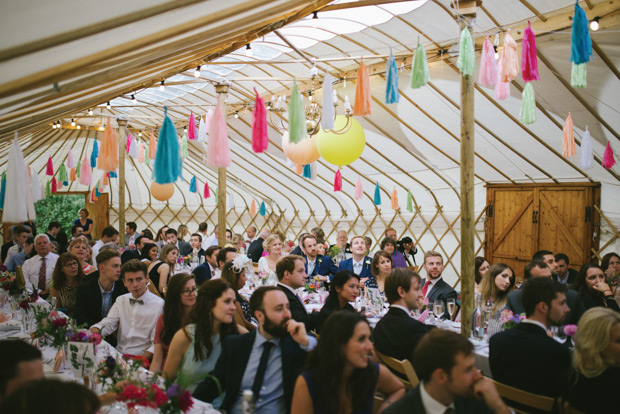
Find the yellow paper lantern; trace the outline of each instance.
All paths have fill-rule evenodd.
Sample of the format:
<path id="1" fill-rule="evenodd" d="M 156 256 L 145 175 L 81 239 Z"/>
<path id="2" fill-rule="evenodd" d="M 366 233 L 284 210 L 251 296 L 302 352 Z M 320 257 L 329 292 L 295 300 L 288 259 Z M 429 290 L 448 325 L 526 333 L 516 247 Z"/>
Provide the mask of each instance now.
<path id="1" fill-rule="evenodd" d="M 330 163 L 339 166 L 348 165 L 360 157 L 365 147 L 365 133 L 360 123 L 352 117 L 349 121 L 351 123 L 350 128 L 347 132 L 340 135 L 330 132 L 326 132 L 322 128 L 316 136 L 316 146 L 322 158 Z M 337 131 L 345 126 L 347 121 L 346 116 L 342 115 L 336 117 L 334 128 Z"/>
<path id="2" fill-rule="evenodd" d="M 175 191 L 173 183 L 163 184 L 159 184 L 153 181 L 150 188 L 152 196 L 156 199 L 160 201 L 166 201 L 171 198 Z"/>
<path id="3" fill-rule="evenodd" d="M 282 142 L 283 150 L 287 157 L 289 159 L 299 165 L 305 165 L 313 163 L 321 157 L 317 149 L 316 142 L 316 136 L 311 136 L 297 143 L 291 143 L 289 139 L 289 132 L 285 131 L 282 137 Z"/>

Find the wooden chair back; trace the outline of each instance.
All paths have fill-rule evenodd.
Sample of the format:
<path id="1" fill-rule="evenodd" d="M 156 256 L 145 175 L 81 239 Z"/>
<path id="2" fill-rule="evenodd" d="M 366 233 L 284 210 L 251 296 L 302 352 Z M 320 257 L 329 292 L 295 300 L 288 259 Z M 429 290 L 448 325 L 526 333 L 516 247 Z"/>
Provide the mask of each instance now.
<path id="1" fill-rule="evenodd" d="M 150 280 L 147 285 L 148 290 L 155 295 L 163 299 L 165 299 L 161 294 L 158 289 L 154 285 Z"/>
<path id="2" fill-rule="evenodd" d="M 18 287 L 26 287 L 25 280 L 23 273 L 22 266 L 16 266 L 16 270 L 15 275 L 16 273 L 16 279 Z"/>
<path id="3" fill-rule="evenodd" d="M 535 394 L 525 391 L 494 381 L 493 382 L 498 392 L 502 399 L 507 400 L 506 404 L 520 411 L 520 407 L 534 408 L 540 411 L 548 412 L 552 412 L 555 402 L 554 398 Z M 511 406 L 515 403 L 519 405 L 516 407 Z"/>
<path id="4" fill-rule="evenodd" d="M 569 402 L 562 399 L 564 398 L 560 397 L 557 400 L 557 412 L 560 414 L 582 414 L 584 413 L 580 411 L 572 407 L 571 407 Z"/>
<path id="5" fill-rule="evenodd" d="M 398 373 L 404 376 L 406 380 L 399 376 L 399 380 L 401 380 L 407 389 L 415 387 L 420 383 L 419 379 L 410 361 L 406 359 L 404 360 L 399 360 L 395 358 L 385 355 L 380 352 L 375 348 L 374 351 L 380 363 L 386 366 L 393 371 Z"/>

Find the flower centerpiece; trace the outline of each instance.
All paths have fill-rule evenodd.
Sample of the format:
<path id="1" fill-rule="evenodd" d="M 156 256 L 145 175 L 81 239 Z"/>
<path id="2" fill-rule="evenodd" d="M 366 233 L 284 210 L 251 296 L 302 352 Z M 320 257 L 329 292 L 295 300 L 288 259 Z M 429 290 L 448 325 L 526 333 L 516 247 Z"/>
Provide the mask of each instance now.
<path id="1" fill-rule="evenodd" d="M 116 359 L 112 356 L 108 356 L 105 360 L 101 361 L 95 370 L 95 374 L 97 381 L 104 385 L 104 389 L 112 386 L 123 379 L 124 379 L 125 375 L 124 369 L 121 364 L 117 363 Z"/>
<path id="2" fill-rule="evenodd" d="M 512 311 L 505 309 L 501 312 L 500 321 L 502 324 L 504 330 L 510 329 L 514 328 L 518 324 L 526 317 L 522 315 L 514 315 Z"/>
<path id="3" fill-rule="evenodd" d="M 89 369 L 93 368 L 96 354 L 96 346 L 100 344 L 102 340 L 101 335 L 87 330 L 78 330 L 74 328 L 67 333 L 67 338 L 69 342 L 70 360 L 75 377 L 83 377 Z"/>
<path id="4" fill-rule="evenodd" d="M 31 304 L 36 303 L 39 297 L 38 290 L 34 289 L 32 293 L 29 294 L 25 289 L 19 295 L 18 293 L 15 297 L 16 302 L 20 305 L 18 306 L 25 311 L 29 311 L 31 308 Z"/>
<path id="5" fill-rule="evenodd" d="M 15 275 L 15 274 L 0 270 L 0 289 L 5 292 L 9 295 L 14 296 L 21 295 L 26 289 L 22 286 L 21 286 Z"/>
<path id="6" fill-rule="evenodd" d="M 315 293 L 317 292 L 317 288 L 316 284 L 314 280 L 306 279 L 305 286 L 305 290 L 309 293 Z"/>
<path id="7" fill-rule="evenodd" d="M 185 255 L 187 256 L 182 256 L 178 257 L 177 262 L 180 265 L 185 266 L 189 266 L 191 262 L 193 255 Z"/>
<path id="8" fill-rule="evenodd" d="M 125 403 L 129 409 L 134 409 L 137 407 L 149 407 L 157 410 L 163 414 L 177 414 L 187 412 L 193 405 L 192 397 L 190 392 L 178 383 L 174 383 L 170 380 L 166 380 L 162 389 L 155 383 L 155 379 L 146 382 L 138 381 L 132 382 L 117 390 L 117 400 Z"/>
<path id="9" fill-rule="evenodd" d="M 51 311 L 38 306 L 33 308 L 33 312 L 35 321 L 35 330 L 31 335 L 32 338 L 38 340 L 40 344 L 47 345 L 59 349 L 68 341 L 67 334 L 71 331 L 71 326 L 68 319 L 62 316 L 55 310 Z"/>

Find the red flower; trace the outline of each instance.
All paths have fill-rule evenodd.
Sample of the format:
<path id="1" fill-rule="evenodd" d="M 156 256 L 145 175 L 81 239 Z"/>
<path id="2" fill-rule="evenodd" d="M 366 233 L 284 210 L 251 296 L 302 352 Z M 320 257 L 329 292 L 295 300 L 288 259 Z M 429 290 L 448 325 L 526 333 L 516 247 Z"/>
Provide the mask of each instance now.
<path id="1" fill-rule="evenodd" d="M 67 326 L 68 321 L 64 318 L 54 318 L 56 319 L 51 319 L 51 322 L 54 329 L 61 327 Z"/>
<path id="2" fill-rule="evenodd" d="M 168 401 L 168 397 L 164 391 L 160 389 L 157 385 L 153 384 L 152 384 L 150 388 L 152 393 L 153 393 L 153 400 L 156 406 L 156 407 L 160 407 Z"/>
<path id="3" fill-rule="evenodd" d="M 191 393 L 188 391 L 184 391 L 179 397 L 178 404 L 180 409 L 184 412 L 188 411 L 193 405 L 193 401 Z"/>

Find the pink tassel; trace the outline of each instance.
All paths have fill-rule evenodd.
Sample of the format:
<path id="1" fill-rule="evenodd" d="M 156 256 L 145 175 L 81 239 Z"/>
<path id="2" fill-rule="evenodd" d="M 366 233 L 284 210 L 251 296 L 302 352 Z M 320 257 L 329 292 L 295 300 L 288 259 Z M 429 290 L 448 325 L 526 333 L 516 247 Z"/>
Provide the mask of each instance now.
<path id="1" fill-rule="evenodd" d="M 532 31 L 530 22 L 528 20 L 528 26 L 524 31 L 522 43 L 522 77 L 525 82 L 537 81 L 540 80 L 538 69 L 536 44 L 534 32 Z"/>
<path id="2" fill-rule="evenodd" d="M 89 160 L 86 155 L 82 161 L 80 175 L 79 179 L 79 183 L 83 185 L 90 186 L 91 184 L 92 178 L 92 174 Z"/>
<path id="3" fill-rule="evenodd" d="M 68 153 L 68 157 L 67 166 L 68 168 L 72 168 L 76 166 L 75 165 L 73 157 L 72 150 L 69 150 Z"/>
<path id="4" fill-rule="evenodd" d="M 478 82 L 481 86 L 491 87 L 495 85 L 497 81 L 497 63 L 495 59 L 495 50 L 487 35 L 483 47 L 480 62 L 480 68 Z"/>
<path id="5" fill-rule="evenodd" d="M 211 122 L 207 147 L 207 165 L 213 168 L 228 167 L 231 161 L 226 128 L 226 122 L 222 108 L 218 96 L 218 101 Z"/>
<path id="6" fill-rule="evenodd" d="M 334 190 L 335 192 L 340 191 L 342 191 L 342 178 L 341 174 L 340 169 L 337 169 L 335 176 L 334 185 Z"/>
<path id="7" fill-rule="evenodd" d="M 54 174 L 52 159 L 50 156 L 48 159 L 46 171 L 46 175 L 51 176 L 55 175 Z"/>
<path id="8" fill-rule="evenodd" d="M 196 126 L 195 117 L 192 110 L 191 110 L 190 115 L 188 127 L 188 140 L 196 140 Z"/>
<path id="9" fill-rule="evenodd" d="M 354 196 L 356 200 L 360 200 L 362 197 L 363 193 L 363 189 L 361 181 L 361 177 L 358 175 L 356 184 L 355 189 L 355 196 Z"/>
<path id="10" fill-rule="evenodd" d="M 562 153 L 564 157 L 569 158 L 573 158 L 575 154 L 575 144 L 573 132 L 573 123 L 572 118 L 570 112 L 569 112 L 564 124 L 563 130 Z"/>
<path id="11" fill-rule="evenodd" d="M 130 152 L 131 144 L 133 140 L 131 133 L 129 133 L 127 137 L 126 146 L 126 152 L 128 153 Z"/>
<path id="12" fill-rule="evenodd" d="M 263 97 L 262 99 L 254 87 L 256 98 L 253 113 L 252 138 L 252 148 L 255 153 L 261 153 L 267 150 L 268 145 L 267 113 Z"/>
<path id="13" fill-rule="evenodd" d="M 205 116 L 205 128 L 208 133 L 210 130 L 211 120 L 212 122 L 214 112 L 213 109 L 210 108 Z"/>
<path id="14" fill-rule="evenodd" d="M 616 163 L 613 152 L 610 145 L 610 142 L 608 142 L 607 146 L 604 153 L 602 165 L 607 169 L 611 169 Z"/>
<path id="15" fill-rule="evenodd" d="M 51 182 L 51 193 L 56 193 L 57 191 L 57 182 L 55 177 L 52 177 Z"/>
<path id="16" fill-rule="evenodd" d="M 57 185 L 57 190 L 59 190 L 63 188 L 63 186 L 62 181 L 58 180 L 56 181 Z"/>
<path id="17" fill-rule="evenodd" d="M 138 162 L 142 163 L 144 162 L 145 154 L 144 154 L 145 152 L 144 147 L 142 141 L 140 141 L 138 147 Z"/>
<path id="18" fill-rule="evenodd" d="M 208 198 L 210 197 L 210 193 L 208 183 L 205 182 L 203 197 L 204 195 L 204 198 Z"/>
<path id="19" fill-rule="evenodd" d="M 502 100 L 508 98 L 510 95 L 510 82 L 502 82 L 502 75 L 501 75 L 503 67 L 503 52 L 499 59 L 497 73 L 497 81 L 495 85 L 495 95 L 497 99 Z"/>
<path id="20" fill-rule="evenodd" d="M 517 45 L 515 41 L 509 33 L 510 31 L 509 29 L 504 38 L 503 63 L 501 73 L 501 77 L 502 81 L 506 82 L 510 82 L 515 79 L 519 72 L 518 56 L 517 51 Z"/>

